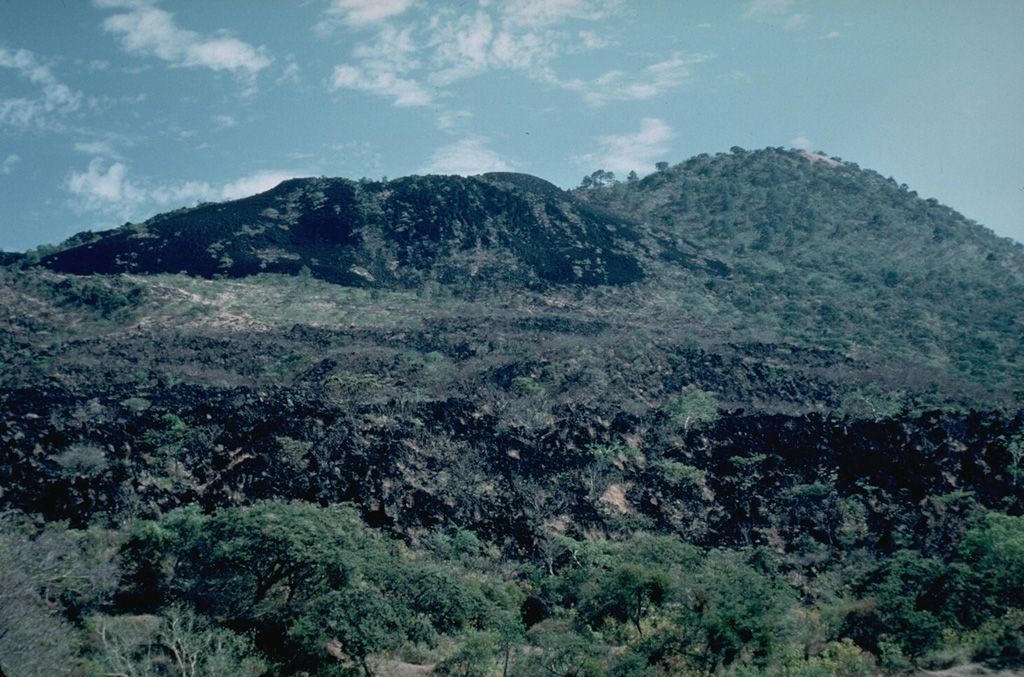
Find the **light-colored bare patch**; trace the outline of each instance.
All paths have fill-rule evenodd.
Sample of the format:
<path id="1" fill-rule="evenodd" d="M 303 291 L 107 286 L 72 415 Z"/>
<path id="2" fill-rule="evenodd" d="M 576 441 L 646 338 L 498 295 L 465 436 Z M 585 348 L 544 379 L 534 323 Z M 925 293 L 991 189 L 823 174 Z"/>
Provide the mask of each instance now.
<path id="1" fill-rule="evenodd" d="M 398 660 L 381 660 L 375 662 L 376 674 L 387 675 L 394 677 L 415 677 L 421 675 L 428 675 L 433 674 L 435 665 L 419 665 Z"/>
<path id="2" fill-rule="evenodd" d="M 241 234 L 248 235 L 252 236 L 261 234 L 266 231 L 267 226 L 263 225 L 253 225 L 245 224 L 237 231 Z"/>
<path id="3" fill-rule="evenodd" d="M 275 247 L 272 247 L 256 251 L 259 260 L 269 263 L 274 263 L 280 259 L 291 260 L 298 260 L 302 258 L 299 254 Z"/>
<path id="4" fill-rule="evenodd" d="M 819 161 L 831 166 L 840 166 L 841 163 L 833 159 L 817 153 L 807 152 L 802 152 L 802 155 L 807 158 L 810 162 L 814 163 Z"/>
<path id="5" fill-rule="evenodd" d="M 364 268 L 357 266 L 352 266 L 348 271 L 370 282 L 375 282 L 375 278 L 369 271 Z"/>
<path id="6" fill-rule="evenodd" d="M 613 508 L 623 515 L 632 513 L 632 509 L 626 497 L 627 492 L 631 486 L 630 482 L 611 484 L 602 495 L 599 500 Z"/>
<path id="7" fill-rule="evenodd" d="M 241 292 L 246 288 L 242 285 L 219 285 L 215 290 L 203 281 L 185 278 L 190 288 L 169 283 L 157 282 L 147 278 L 124 275 L 129 279 L 149 286 L 152 293 L 167 301 L 184 302 L 204 311 L 182 315 L 172 312 L 153 311 L 136 322 L 136 328 L 143 329 L 156 326 L 205 327 L 236 331 L 259 332 L 268 331 L 272 328 L 270 324 L 256 317 L 246 309 L 249 302 L 247 295 Z"/>
<path id="8" fill-rule="evenodd" d="M 551 535 L 565 535 L 570 522 L 569 518 L 564 515 L 557 515 L 545 521 L 542 525 L 542 532 Z"/>

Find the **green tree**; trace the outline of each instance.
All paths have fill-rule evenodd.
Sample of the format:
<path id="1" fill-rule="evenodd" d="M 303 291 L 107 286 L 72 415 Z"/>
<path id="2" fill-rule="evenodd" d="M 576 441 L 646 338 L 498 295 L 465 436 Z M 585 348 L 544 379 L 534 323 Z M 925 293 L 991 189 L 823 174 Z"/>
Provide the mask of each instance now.
<path id="1" fill-rule="evenodd" d="M 598 657 L 604 653 L 606 648 L 597 635 L 584 624 L 575 619 L 567 618 L 553 618 L 541 622 L 531 628 L 527 634 L 531 647 L 517 666 L 516 673 L 525 677 L 548 677 L 552 675 L 567 677 L 582 677 L 590 672 L 587 668 L 598 662 Z"/>
<path id="2" fill-rule="evenodd" d="M 377 558 L 386 556 L 379 543 L 366 532 L 359 517 L 350 509 L 342 507 L 323 508 L 310 504 L 270 502 L 248 507 L 227 509 L 210 518 L 190 544 L 191 594 L 215 614 L 223 617 L 253 620 L 282 613 L 294 613 L 304 603 L 331 590 L 343 587 L 355 566 L 370 566 Z"/>
<path id="3" fill-rule="evenodd" d="M 601 576 L 590 598 L 582 601 L 583 607 L 589 610 L 588 617 L 592 622 L 598 622 L 607 616 L 631 624 L 639 637 L 643 637 L 642 622 L 653 609 L 661 605 L 665 600 L 672 587 L 671 579 L 667 574 L 635 564 L 623 564 Z"/>
<path id="4" fill-rule="evenodd" d="M 320 599 L 306 612 L 299 617 L 293 627 L 293 631 L 312 656 L 317 656 L 324 661 L 330 660 L 327 646 L 334 641 L 339 642 L 341 651 L 357 664 L 365 676 L 373 674 L 370 658 L 376 654 L 401 646 L 406 638 L 406 628 L 401 611 L 375 586 L 363 583 L 350 586 L 343 590 L 334 591 Z"/>
<path id="5" fill-rule="evenodd" d="M 489 626 L 493 628 L 496 636 L 502 667 L 502 677 L 508 677 L 514 653 L 524 642 L 526 638 L 526 629 L 518 613 L 505 609 L 498 609 L 493 611 L 489 620 Z"/>
<path id="6" fill-rule="evenodd" d="M 666 409 L 676 423 L 686 431 L 692 426 L 713 421 L 718 417 L 718 403 L 714 393 L 695 387 L 689 387 L 667 403 Z"/>
<path id="7" fill-rule="evenodd" d="M 600 169 L 594 172 L 590 175 L 583 178 L 580 188 L 593 188 L 605 186 L 610 186 L 618 183 L 613 172 Z"/>
<path id="8" fill-rule="evenodd" d="M 796 604 L 793 591 L 766 566 L 764 553 L 759 550 L 740 552 L 715 550 L 710 552 L 692 581 L 684 596 L 687 603 L 677 625 L 696 624 L 702 636 L 696 651 L 701 661 L 713 669 L 735 662 L 742 654 L 749 653 L 754 661 L 765 665 L 776 648 L 785 617 Z"/>
<path id="9" fill-rule="evenodd" d="M 978 518 L 965 535 L 957 549 L 957 555 L 951 569 L 946 597 L 960 619 L 969 626 L 978 626 L 986 620 L 1000 617 L 1012 609 L 1024 610 L 1024 518 L 989 511 Z"/>
<path id="10" fill-rule="evenodd" d="M 413 613 L 424 615 L 438 632 L 445 633 L 457 632 L 471 623 L 478 623 L 483 616 L 488 605 L 479 588 L 460 578 L 456 571 L 442 565 L 412 563 L 396 564 L 384 577 L 383 585 Z"/>
<path id="11" fill-rule="evenodd" d="M 433 673 L 455 677 L 491 677 L 494 673 L 494 667 L 501 650 L 501 641 L 497 633 L 492 631 L 470 630 L 465 635 L 460 643 L 453 653 L 438 664 Z"/>
<path id="12" fill-rule="evenodd" d="M 859 596 L 872 602 L 866 613 L 851 616 L 850 625 L 845 632 L 860 645 L 883 652 L 883 643 L 896 648 L 905 656 L 919 656 L 939 646 L 943 629 L 949 624 L 942 614 L 947 603 L 937 595 L 948 573 L 947 565 L 936 559 L 925 556 L 914 550 L 904 549 L 883 560 L 853 586 Z"/>
<path id="13" fill-rule="evenodd" d="M 380 580 L 393 565 L 393 559 L 382 541 L 366 530 L 356 512 L 344 506 L 322 507 L 308 504 L 269 502 L 248 507 L 230 508 L 210 517 L 193 508 L 173 511 L 159 521 L 137 523 L 123 550 L 131 584 L 130 596 L 156 611 L 169 599 L 191 599 L 199 609 L 237 628 L 258 628 L 269 643 L 262 644 L 272 659 L 300 660 L 303 644 L 291 647 L 287 629 L 310 608 L 325 604 L 324 599 L 334 599 L 358 582 Z M 306 634 L 313 632 L 306 623 Z"/>

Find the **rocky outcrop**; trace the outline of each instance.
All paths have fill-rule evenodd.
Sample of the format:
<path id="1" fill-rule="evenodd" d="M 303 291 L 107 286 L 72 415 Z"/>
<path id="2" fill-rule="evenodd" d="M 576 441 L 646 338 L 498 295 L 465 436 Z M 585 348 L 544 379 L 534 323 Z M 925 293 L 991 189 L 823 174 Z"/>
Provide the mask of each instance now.
<path id="1" fill-rule="evenodd" d="M 809 539 L 829 544 L 890 550 L 912 543 L 925 550 L 942 548 L 958 535 L 969 512 L 981 506 L 1019 512 L 1024 492 L 1008 440 L 1019 434 L 1024 422 L 991 414 L 930 413 L 879 420 L 847 420 L 812 414 L 798 416 L 729 414 L 686 431 L 662 414 L 643 417 L 578 406 L 555 408 L 549 424 L 530 429 L 464 399 L 358 405 L 298 387 L 261 389 L 176 386 L 139 391 L 126 389 L 98 391 L 85 398 L 57 388 L 10 392 L 0 412 L 2 505 L 81 525 L 102 514 L 121 519 L 157 515 L 180 504 L 196 502 L 209 509 L 273 499 L 356 503 L 370 522 L 414 540 L 437 525 L 460 524 L 519 553 L 531 553 L 543 539 L 559 533 L 579 537 L 622 534 L 638 528 L 669 532 L 702 546 L 756 543 L 783 550 Z"/>

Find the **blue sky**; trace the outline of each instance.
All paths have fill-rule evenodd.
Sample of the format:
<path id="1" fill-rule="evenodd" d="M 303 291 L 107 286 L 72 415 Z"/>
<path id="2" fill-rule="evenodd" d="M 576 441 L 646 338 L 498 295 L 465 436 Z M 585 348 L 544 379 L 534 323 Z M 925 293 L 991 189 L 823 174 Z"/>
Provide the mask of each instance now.
<path id="1" fill-rule="evenodd" d="M 218 0 L 0 0 L 0 249 L 18 251 L 197 203 L 244 197 L 292 176 L 395 177 L 412 174 L 522 171 L 570 188 L 595 169 L 645 175 L 660 161 L 679 162 L 699 153 L 781 146 L 823 151 L 897 179 L 1005 236 L 1024 242 L 1024 5 L 1017 0 L 744 0 L 740 1 L 632 0 Z"/>

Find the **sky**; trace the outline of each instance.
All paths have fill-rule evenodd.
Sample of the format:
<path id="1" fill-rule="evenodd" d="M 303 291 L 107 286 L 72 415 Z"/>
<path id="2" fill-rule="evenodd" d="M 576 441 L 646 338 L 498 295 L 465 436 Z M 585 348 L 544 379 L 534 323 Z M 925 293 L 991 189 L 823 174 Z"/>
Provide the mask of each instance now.
<path id="1" fill-rule="evenodd" d="M 476 174 L 491 171 L 524 171 L 570 189 L 596 169 L 643 176 L 662 160 L 674 164 L 698 154 L 774 146 L 819 151 L 879 172 L 1005 236 L 1024 243 L 1024 6 L 1019 0 L 217 0 L 0 0 L 0 250 L 19 251 L 59 242 L 82 230 L 104 230 L 182 207 L 249 196 L 296 176 L 392 178 L 414 174 Z"/>

